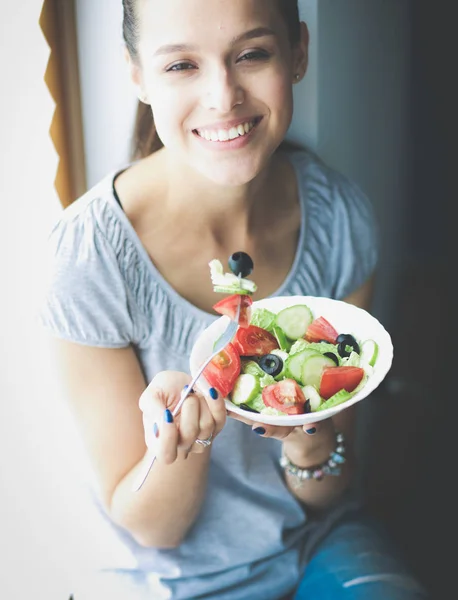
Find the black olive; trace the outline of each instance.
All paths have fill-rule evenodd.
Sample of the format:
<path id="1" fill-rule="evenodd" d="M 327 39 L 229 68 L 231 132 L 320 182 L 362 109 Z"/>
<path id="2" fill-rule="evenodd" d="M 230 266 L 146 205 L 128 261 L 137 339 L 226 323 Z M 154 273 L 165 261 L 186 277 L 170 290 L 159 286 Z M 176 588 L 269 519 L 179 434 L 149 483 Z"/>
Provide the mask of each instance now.
<path id="1" fill-rule="evenodd" d="M 228 264 L 230 269 L 236 276 L 246 277 L 252 273 L 254 267 L 253 262 L 250 256 L 244 252 L 240 251 L 232 254 L 229 258 Z"/>
<path id="2" fill-rule="evenodd" d="M 330 358 L 335 362 L 336 366 L 339 366 L 339 360 L 335 353 L 333 352 L 327 352 L 323 355 Z"/>
<path id="3" fill-rule="evenodd" d="M 239 405 L 241 409 L 242 408 L 244 410 L 255 413 L 257 413 L 261 412 L 251 407 L 246 404 L 243 403 Z"/>
<path id="4" fill-rule="evenodd" d="M 311 406 L 310 399 L 307 399 L 304 405 L 304 414 L 312 412 L 311 410 Z"/>
<path id="5" fill-rule="evenodd" d="M 348 334 L 342 333 L 344 334 L 339 334 L 336 339 L 336 342 L 337 344 L 343 342 L 348 341 L 346 340 L 354 341 L 354 337 L 350 334 Z"/>
<path id="6" fill-rule="evenodd" d="M 276 377 L 282 371 L 283 367 L 283 363 L 282 359 L 278 356 L 274 354 L 268 354 L 263 356 L 259 360 L 259 365 L 263 371 L 272 376 L 272 377 Z"/>
<path id="7" fill-rule="evenodd" d="M 350 334 L 342 334 L 337 338 L 338 346 L 338 351 L 339 355 L 343 358 L 350 356 L 351 351 L 357 352 L 355 353 L 360 354 L 360 348 L 355 338 Z M 350 347 L 351 349 L 349 352 L 346 347 Z"/>

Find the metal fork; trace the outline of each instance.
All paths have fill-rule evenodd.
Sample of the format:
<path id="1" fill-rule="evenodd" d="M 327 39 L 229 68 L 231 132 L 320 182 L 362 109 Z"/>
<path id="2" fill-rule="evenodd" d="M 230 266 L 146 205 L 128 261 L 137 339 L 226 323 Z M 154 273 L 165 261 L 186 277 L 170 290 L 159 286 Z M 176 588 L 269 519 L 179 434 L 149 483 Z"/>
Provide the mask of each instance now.
<path id="1" fill-rule="evenodd" d="M 179 401 L 172 413 L 173 416 L 176 416 L 180 410 L 185 400 L 192 391 L 194 386 L 211 360 L 219 354 L 233 339 L 237 331 L 239 320 L 242 301 L 240 297 L 234 319 L 231 320 L 223 334 L 218 339 L 215 343 L 212 354 L 204 361 L 188 386 L 183 391 Z M 139 491 L 143 485 L 157 457 L 154 455 L 141 472 L 133 488 L 134 491 Z"/>

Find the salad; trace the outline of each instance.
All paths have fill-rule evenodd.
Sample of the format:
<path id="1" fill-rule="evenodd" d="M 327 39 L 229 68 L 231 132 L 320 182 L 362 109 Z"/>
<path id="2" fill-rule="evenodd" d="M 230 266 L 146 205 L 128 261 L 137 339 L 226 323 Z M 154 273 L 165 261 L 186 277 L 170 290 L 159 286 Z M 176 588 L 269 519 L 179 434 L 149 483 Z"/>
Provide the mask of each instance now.
<path id="1" fill-rule="evenodd" d="M 252 295 L 257 288 L 253 281 L 247 279 L 253 268 L 252 260 L 246 253 L 238 252 L 229 257 L 229 266 L 233 273 L 224 273 L 223 266 L 217 259 L 209 263 L 214 290 L 218 293 L 230 294 L 212 306 L 217 313 L 234 318 L 239 301 L 241 305 L 239 326 L 233 341 L 210 362 L 203 373 L 208 383 L 234 404 L 247 411 L 275 416 L 303 414 L 323 410 L 347 401 L 363 387 L 372 373 L 377 360 L 378 344 L 374 339 L 357 339 L 351 332 L 339 331 L 322 314 L 314 314 L 308 304 L 298 304 L 286 307 L 276 313 L 264 308 L 252 308 Z"/>

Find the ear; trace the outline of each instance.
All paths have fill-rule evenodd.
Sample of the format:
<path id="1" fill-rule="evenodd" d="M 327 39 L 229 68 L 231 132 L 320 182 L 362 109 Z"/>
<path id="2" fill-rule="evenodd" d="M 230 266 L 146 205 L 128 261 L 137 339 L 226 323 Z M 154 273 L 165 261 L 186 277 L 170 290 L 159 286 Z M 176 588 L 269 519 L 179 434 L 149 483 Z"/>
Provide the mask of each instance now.
<path id="1" fill-rule="evenodd" d="M 300 27 L 301 37 L 299 43 L 295 47 L 293 51 L 293 65 L 295 78 L 294 81 L 296 83 L 302 80 L 307 71 L 308 65 L 309 41 L 309 31 L 305 22 L 301 22 Z"/>
<path id="2" fill-rule="evenodd" d="M 124 58 L 127 64 L 128 69 L 130 78 L 136 92 L 136 94 L 141 102 L 147 104 L 147 96 L 144 90 L 143 83 L 142 73 L 140 65 L 133 60 L 127 48 L 128 47 L 124 47 Z"/>

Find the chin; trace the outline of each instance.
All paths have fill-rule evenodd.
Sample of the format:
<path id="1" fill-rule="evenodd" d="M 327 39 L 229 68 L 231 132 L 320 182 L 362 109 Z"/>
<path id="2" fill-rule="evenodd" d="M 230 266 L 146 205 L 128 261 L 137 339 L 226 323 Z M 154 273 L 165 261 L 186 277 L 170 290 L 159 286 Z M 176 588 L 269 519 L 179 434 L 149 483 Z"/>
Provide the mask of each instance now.
<path id="1" fill-rule="evenodd" d="M 233 160 L 216 160 L 200 162 L 198 164 L 194 164 L 194 168 L 203 176 L 214 183 L 226 187 L 239 187 L 247 184 L 254 180 L 263 170 L 268 165 L 270 158 L 270 156 L 247 157 L 243 157 Z"/>
<path id="2" fill-rule="evenodd" d="M 220 168 L 222 169 L 215 168 L 217 169 L 199 169 L 199 172 L 207 179 L 217 185 L 225 187 L 239 187 L 247 184 L 254 180 L 261 170 L 243 169 L 228 169 Z"/>

